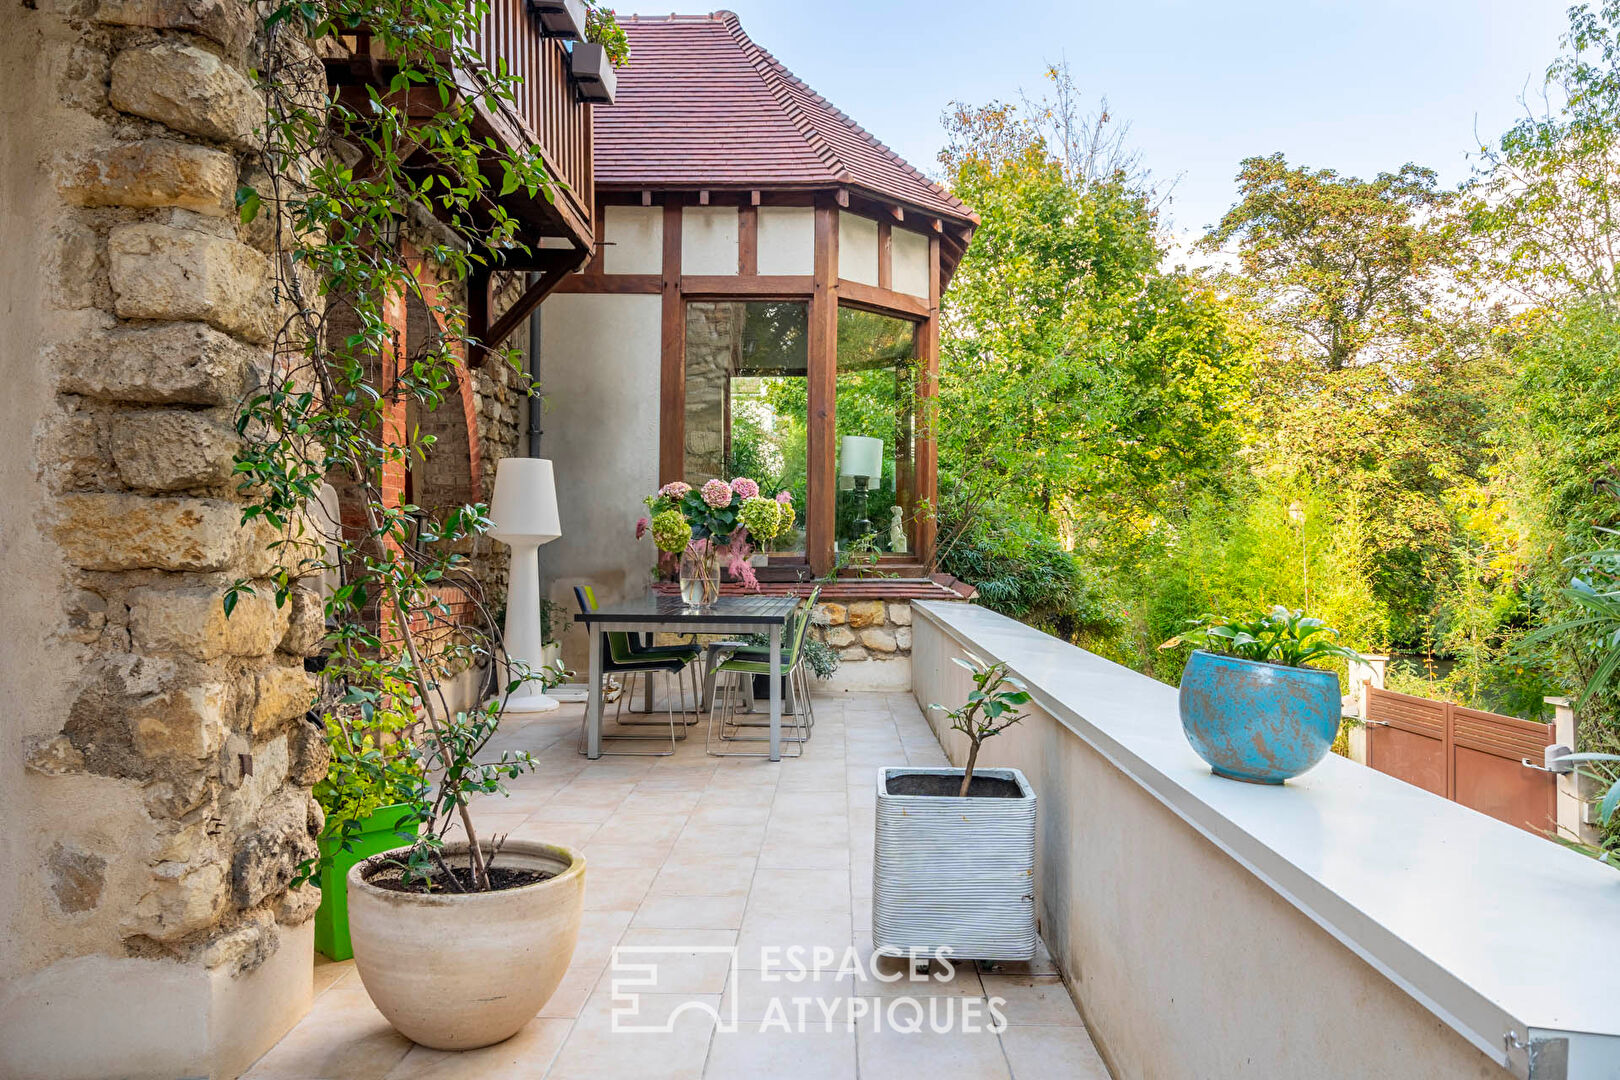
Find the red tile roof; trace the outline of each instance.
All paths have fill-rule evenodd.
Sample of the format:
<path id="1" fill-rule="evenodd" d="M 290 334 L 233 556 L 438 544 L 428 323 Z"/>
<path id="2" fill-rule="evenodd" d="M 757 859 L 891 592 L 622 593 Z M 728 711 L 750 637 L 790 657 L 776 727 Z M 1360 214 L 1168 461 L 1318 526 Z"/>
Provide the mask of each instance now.
<path id="1" fill-rule="evenodd" d="M 595 110 L 595 168 L 598 185 L 698 188 L 728 186 L 860 189 L 880 198 L 958 222 L 977 222 L 975 214 L 803 83 L 744 33 L 735 14 L 722 10 L 709 15 L 620 18 L 632 49 L 631 64 L 620 72 L 616 104 Z"/>

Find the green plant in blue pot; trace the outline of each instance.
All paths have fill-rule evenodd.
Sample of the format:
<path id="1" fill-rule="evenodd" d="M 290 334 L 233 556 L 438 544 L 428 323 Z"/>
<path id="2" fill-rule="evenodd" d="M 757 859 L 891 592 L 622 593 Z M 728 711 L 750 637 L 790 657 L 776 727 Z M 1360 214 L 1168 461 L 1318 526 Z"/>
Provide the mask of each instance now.
<path id="1" fill-rule="evenodd" d="M 1319 620 L 1278 605 L 1268 613 L 1243 620 L 1206 615 L 1191 622 L 1188 630 L 1160 646 L 1167 650 L 1189 644 L 1195 647 L 1181 678 L 1179 703 L 1183 729 L 1193 748 L 1220 776 L 1255 783 L 1278 784 L 1315 766 L 1330 750 L 1341 723 L 1340 686 L 1336 672 L 1307 666 L 1313 661 L 1360 656 L 1337 641 L 1338 633 Z"/>

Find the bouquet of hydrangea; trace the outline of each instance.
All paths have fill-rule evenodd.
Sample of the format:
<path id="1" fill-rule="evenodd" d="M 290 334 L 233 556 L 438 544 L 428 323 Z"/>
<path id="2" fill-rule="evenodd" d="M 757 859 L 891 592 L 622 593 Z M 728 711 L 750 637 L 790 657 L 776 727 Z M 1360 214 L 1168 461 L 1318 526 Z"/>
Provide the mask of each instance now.
<path id="1" fill-rule="evenodd" d="M 713 554 L 727 558 L 729 571 L 748 586 L 757 588 L 757 581 L 747 559 L 752 552 L 793 527 L 794 511 L 786 491 L 774 499 L 763 497 L 757 482 L 745 476 L 731 480 L 711 479 L 699 488 L 677 481 L 666 485 L 645 500 L 650 515 L 638 521 L 637 538 L 650 531 L 659 550 L 672 555 L 695 547 L 697 554 Z"/>

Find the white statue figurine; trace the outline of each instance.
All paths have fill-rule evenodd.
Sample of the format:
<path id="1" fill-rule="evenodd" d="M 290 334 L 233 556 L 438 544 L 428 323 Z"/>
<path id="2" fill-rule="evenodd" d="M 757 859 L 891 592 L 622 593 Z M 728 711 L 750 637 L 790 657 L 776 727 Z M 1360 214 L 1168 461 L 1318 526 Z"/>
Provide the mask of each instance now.
<path id="1" fill-rule="evenodd" d="M 907 541 L 904 526 L 902 522 L 903 510 L 900 505 L 892 505 L 891 510 L 891 521 L 889 532 L 890 552 L 897 554 L 903 554 L 907 552 Z"/>

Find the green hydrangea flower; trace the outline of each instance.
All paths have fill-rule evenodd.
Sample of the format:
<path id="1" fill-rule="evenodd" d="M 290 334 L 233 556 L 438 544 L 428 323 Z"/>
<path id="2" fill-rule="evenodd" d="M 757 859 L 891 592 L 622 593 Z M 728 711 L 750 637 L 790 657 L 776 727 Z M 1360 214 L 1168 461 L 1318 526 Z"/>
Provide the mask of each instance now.
<path id="1" fill-rule="evenodd" d="M 738 515 L 739 521 L 745 526 L 757 542 L 765 542 L 775 537 L 779 532 L 780 515 L 777 504 L 774 500 L 756 496 L 744 501 Z"/>
<path id="2" fill-rule="evenodd" d="M 692 528 L 680 510 L 670 509 L 658 513 L 652 518 L 651 529 L 655 543 L 659 550 L 668 553 L 682 552 L 692 540 Z"/>

